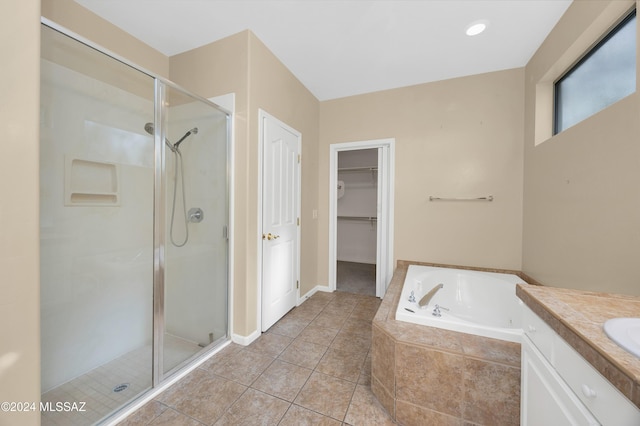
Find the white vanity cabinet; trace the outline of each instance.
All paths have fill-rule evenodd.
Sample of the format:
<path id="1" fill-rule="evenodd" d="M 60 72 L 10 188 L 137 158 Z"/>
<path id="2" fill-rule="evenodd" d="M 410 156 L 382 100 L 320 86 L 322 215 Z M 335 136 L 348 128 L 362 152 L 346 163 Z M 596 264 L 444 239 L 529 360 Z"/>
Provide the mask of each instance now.
<path id="1" fill-rule="evenodd" d="M 586 408 L 568 386 L 541 352 L 536 347 L 530 339 L 525 335 L 522 342 L 521 389 L 521 426 L 596 425 L 600 424 Z"/>
<path id="2" fill-rule="evenodd" d="M 597 425 L 614 426 L 640 425 L 640 410 L 610 383 L 528 307 L 524 306 L 523 321 L 524 336 L 522 342 L 521 391 L 521 426 Z"/>

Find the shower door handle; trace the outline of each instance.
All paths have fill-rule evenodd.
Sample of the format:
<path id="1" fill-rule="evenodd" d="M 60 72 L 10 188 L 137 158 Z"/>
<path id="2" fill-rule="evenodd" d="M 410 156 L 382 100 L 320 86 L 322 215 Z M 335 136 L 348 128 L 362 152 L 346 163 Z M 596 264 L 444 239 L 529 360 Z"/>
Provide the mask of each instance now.
<path id="1" fill-rule="evenodd" d="M 266 234 L 264 234 L 262 235 L 262 239 L 265 240 L 265 239 L 270 241 L 276 239 L 280 237 L 279 235 L 275 235 L 270 233 Z"/>

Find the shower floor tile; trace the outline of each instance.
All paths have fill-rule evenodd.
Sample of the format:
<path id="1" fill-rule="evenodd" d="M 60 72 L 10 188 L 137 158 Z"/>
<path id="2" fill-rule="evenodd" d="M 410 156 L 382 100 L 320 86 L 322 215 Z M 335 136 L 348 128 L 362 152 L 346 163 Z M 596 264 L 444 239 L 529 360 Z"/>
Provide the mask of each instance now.
<path id="1" fill-rule="evenodd" d="M 43 403 L 48 403 L 52 406 L 59 402 L 63 403 L 84 402 L 83 411 L 42 411 L 41 416 L 41 426 L 57 425 L 70 426 L 84 426 L 96 423 L 151 387 L 152 347 L 148 345 L 123 355 L 76 378 L 44 393 L 41 398 Z M 169 370 L 200 350 L 198 345 L 170 335 L 165 335 L 165 370 Z M 114 392 L 115 387 L 127 383 L 127 388 L 119 392 Z"/>

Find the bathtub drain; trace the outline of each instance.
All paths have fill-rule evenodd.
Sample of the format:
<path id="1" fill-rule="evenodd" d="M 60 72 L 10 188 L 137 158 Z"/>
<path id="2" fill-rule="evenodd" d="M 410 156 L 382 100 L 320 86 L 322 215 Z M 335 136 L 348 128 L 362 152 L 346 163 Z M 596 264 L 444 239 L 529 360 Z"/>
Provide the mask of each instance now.
<path id="1" fill-rule="evenodd" d="M 123 383 L 118 385 L 113 388 L 113 392 L 117 392 L 115 393 L 121 392 L 125 390 L 129 387 L 129 383 Z"/>

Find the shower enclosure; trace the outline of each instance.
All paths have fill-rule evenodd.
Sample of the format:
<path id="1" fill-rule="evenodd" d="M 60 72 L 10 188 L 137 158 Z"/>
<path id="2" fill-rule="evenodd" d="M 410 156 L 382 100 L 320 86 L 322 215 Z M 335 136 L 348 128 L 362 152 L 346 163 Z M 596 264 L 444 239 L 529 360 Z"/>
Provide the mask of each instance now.
<path id="1" fill-rule="evenodd" d="M 40 211 L 41 241 L 41 351 L 42 402 L 84 402 L 84 412 L 43 411 L 42 424 L 89 425 L 105 419 L 228 339 L 228 172 L 229 113 L 214 104 L 186 92 L 168 82 L 152 76 L 43 24 L 42 31 L 41 76 Z"/>

